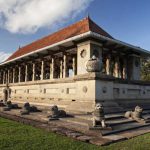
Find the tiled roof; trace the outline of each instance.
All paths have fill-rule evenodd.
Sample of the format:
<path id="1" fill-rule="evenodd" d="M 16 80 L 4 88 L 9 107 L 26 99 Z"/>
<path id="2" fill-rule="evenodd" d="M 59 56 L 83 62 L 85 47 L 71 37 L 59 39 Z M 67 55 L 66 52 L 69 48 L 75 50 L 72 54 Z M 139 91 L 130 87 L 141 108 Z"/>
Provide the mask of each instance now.
<path id="1" fill-rule="evenodd" d="M 85 33 L 89 31 L 91 31 L 107 37 L 111 38 L 113 37 L 106 32 L 100 27 L 95 23 L 88 17 L 87 17 L 82 20 L 65 28 L 45 37 L 34 42 L 21 48 L 11 55 L 7 60 L 8 61 L 16 58 L 29 53 L 32 52 L 33 52 L 41 48 L 43 48 L 47 46 L 49 46 L 58 42 L 60 42 L 69 38 Z"/>

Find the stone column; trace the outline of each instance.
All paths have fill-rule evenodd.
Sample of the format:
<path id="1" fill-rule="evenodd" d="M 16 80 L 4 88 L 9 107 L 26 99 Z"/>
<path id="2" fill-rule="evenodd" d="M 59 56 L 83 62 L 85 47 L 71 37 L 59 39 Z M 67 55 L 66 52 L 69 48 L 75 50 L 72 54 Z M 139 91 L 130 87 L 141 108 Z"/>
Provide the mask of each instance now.
<path id="1" fill-rule="evenodd" d="M 12 72 L 10 68 L 8 75 L 8 82 L 11 83 L 12 76 Z"/>
<path id="2" fill-rule="evenodd" d="M 114 68 L 115 66 L 114 71 L 114 76 L 117 78 L 119 78 L 119 67 L 120 69 L 119 64 L 119 57 L 116 57 L 115 63 Z"/>
<path id="3" fill-rule="evenodd" d="M 60 78 L 63 78 L 63 61 L 61 59 L 60 64 Z"/>
<path id="4" fill-rule="evenodd" d="M 127 65 L 128 69 L 127 67 L 128 74 L 127 78 L 130 80 L 140 80 L 140 71 L 141 67 L 140 60 L 140 56 L 133 54 L 131 55 L 130 55 L 128 59 Z"/>
<path id="5" fill-rule="evenodd" d="M 15 68 L 13 68 L 13 83 L 15 83 Z"/>
<path id="6" fill-rule="evenodd" d="M 109 75 L 111 74 L 111 69 L 110 71 L 111 64 L 110 66 L 111 60 L 111 58 L 109 54 L 108 57 L 106 59 L 106 74 Z"/>
<path id="7" fill-rule="evenodd" d="M 1 75 L 2 79 L 1 82 L 3 85 L 3 72 L 2 70 Z"/>
<path id="8" fill-rule="evenodd" d="M 29 81 L 28 80 L 28 65 L 26 63 L 25 68 L 25 82 Z"/>
<path id="9" fill-rule="evenodd" d="M 5 71 L 5 85 L 7 82 L 7 71 Z"/>
<path id="10" fill-rule="evenodd" d="M 123 63 L 123 70 L 122 77 L 123 79 L 127 79 L 127 62 L 126 58 L 124 58 Z"/>
<path id="11" fill-rule="evenodd" d="M 32 81 L 35 81 L 35 63 L 33 63 L 33 72 L 32 77 Z"/>
<path id="12" fill-rule="evenodd" d="M 50 60 L 49 65 L 49 79 L 51 79 L 51 73 L 52 69 L 51 71 L 52 64 Z"/>
<path id="13" fill-rule="evenodd" d="M 10 83 L 10 70 L 8 68 L 8 72 L 7 83 Z"/>
<path id="14" fill-rule="evenodd" d="M 13 83 L 13 68 L 11 71 L 11 83 Z"/>
<path id="15" fill-rule="evenodd" d="M 3 85 L 3 69 L 1 75 L 2 77 L 2 81 L 1 82 Z"/>
<path id="16" fill-rule="evenodd" d="M 77 75 L 76 74 L 76 60 L 74 56 L 73 59 L 73 66 L 72 64 L 73 70 L 73 76 Z"/>
<path id="17" fill-rule="evenodd" d="M 18 80 L 19 84 L 21 81 L 21 67 L 19 65 L 19 69 Z"/>
<path id="18" fill-rule="evenodd" d="M 0 72 L 0 85 L 2 82 L 2 72 Z"/>
<path id="19" fill-rule="evenodd" d="M 54 68 L 54 65 L 55 61 L 54 63 L 54 58 L 52 58 L 50 66 L 50 79 L 53 79 L 54 77 L 54 70 L 55 72 Z"/>
<path id="20" fill-rule="evenodd" d="M 5 71 L 3 71 L 3 84 L 5 84 Z"/>
<path id="21" fill-rule="evenodd" d="M 5 85 L 7 82 L 7 71 L 5 71 Z"/>
<path id="22" fill-rule="evenodd" d="M 1 71 L 1 84 L 3 84 L 3 71 Z"/>
<path id="23" fill-rule="evenodd" d="M 68 56 L 64 55 L 64 64 L 63 62 L 64 67 L 63 74 L 63 78 L 68 77 L 67 68 L 67 57 Z"/>
<path id="24" fill-rule="evenodd" d="M 41 80 L 44 80 L 44 60 L 42 60 L 41 69 Z"/>

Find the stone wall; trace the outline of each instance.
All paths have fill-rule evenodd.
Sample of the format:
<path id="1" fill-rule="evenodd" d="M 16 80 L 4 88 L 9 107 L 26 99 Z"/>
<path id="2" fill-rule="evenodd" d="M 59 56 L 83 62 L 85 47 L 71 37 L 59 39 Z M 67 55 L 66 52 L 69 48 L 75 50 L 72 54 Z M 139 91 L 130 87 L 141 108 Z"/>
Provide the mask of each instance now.
<path id="1" fill-rule="evenodd" d="M 67 79 L 59 79 L 50 81 L 43 81 L 31 82 L 15 84 L 10 84 L 9 86 L 11 89 L 11 98 L 10 98 L 13 102 L 17 102 L 22 103 L 29 102 L 32 104 L 47 106 L 53 105 L 55 104 L 61 107 L 65 108 L 69 110 L 73 109 L 76 110 L 83 111 L 87 110 L 88 111 L 92 111 L 92 106 L 94 106 L 95 102 L 95 82 L 94 80 L 90 80 L 86 83 L 85 80 L 74 80 L 73 78 L 69 78 Z M 0 98 L 3 99 L 3 92 L 4 86 L 0 86 Z M 88 106 L 85 109 L 84 106 Z"/>
<path id="2" fill-rule="evenodd" d="M 140 82 L 123 80 L 119 80 L 112 77 L 96 73 L 86 73 L 88 74 L 74 76 L 76 77 L 61 79 L 51 80 L 37 81 L 33 81 L 25 83 L 13 84 L 8 85 L 12 90 L 10 99 L 15 102 L 23 103 L 28 101 L 29 102 L 38 105 L 50 106 L 55 104 L 66 109 L 66 110 L 74 112 L 78 111 L 83 112 L 92 112 L 93 108 L 94 108 L 95 102 L 99 101 L 104 102 L 111 108 L 113 105 L 117 106 L 118 102 L 129 102 L 127 103 L 134 102 L 141 100 L 144 104 L 144 102 L 149 101 L 150 103 L 150 84 L 144 82 Z M 0 98 L 3 99 L 3 90 L 6 86 L 0 86 Z"/>
<path id="3" fill-rule="evenodd" d="M 150 86 L 140 85 L 134 84 L 118 83 L 117 83 L 113 81 L 107 81 L 97 80 L 96 83 L 96 100 L 113 100 L 122 99 L 120 100 L 127 99 L 131 100 L 134 99 L 141 99 L 145 100 L 148 99 L 150 100 Z"/>

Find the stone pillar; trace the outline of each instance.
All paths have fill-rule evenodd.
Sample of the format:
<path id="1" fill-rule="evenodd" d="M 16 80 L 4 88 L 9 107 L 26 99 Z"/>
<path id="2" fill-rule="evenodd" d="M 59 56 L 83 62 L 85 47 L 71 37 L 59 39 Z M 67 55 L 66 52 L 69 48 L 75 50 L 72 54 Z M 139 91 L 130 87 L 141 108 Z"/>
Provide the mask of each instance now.
<path id="1" fill-rule="evenodd" d="M 106 74 L 109 75 L 111 74 L 111 68 L 110 70 L 111 67 L 111 63 L 110 65 L 111 61 L 111 58 L 109 54 L 108 57 L 106 59 Z"/>
<path id="2" fill-rule="evenodd" d="M 5 84 L 5 71 L 3 71 L 3 84 Z"/>
<path id="3" fill-rule="evenodd" d="M 128 79 L 133 80 L 140 80 L 140 72 L 141 66 L 140 62 L 141 64 L 140 60 L 140 56 L 133 54 L 134 55 L 130 55 L 128 61 L 128 70 L 127 68 L 128 74 Z"/>
<path id="4" fill-rule="evenodd" d="M 2 72 L 0 70 L 0 85 L 2 82 Z"/>
<path id="5" fill-rule="evenodd" d="M 63 61 L 61 59 L 60 64 L 60 78 L 63 78 Z"/>
<path id="6" fill-rule="evenodd" d="M 8 72 L 7 83 L 10 83 L 10 70 L 8 68 Z"/>
<path id="7" fill-rule="evenodd" d="M 42 60 L 41 69 L 41 80 L 44 80 L 44 60 Z"/>
<path id="8" fill-rule="evenodd" d="M 3 71 L 1 71 L 1 84 L 3 84 Z"/>
<path id="9" fill-rule="evenodd" d="M 3 71 L 1 71 L 1 84 L 3 84 Z"/>
<path id="10" fill-rule="evenodd" d="M 5 71 L 5 85 L 7 82 L 7 71 Z"/>
<path id="11" fill-rule="evenodd" d="M 5 83 L 7 83 L 8 77 L 8 71 L 6 71 L 5 74 Z"/>
<path id="12" fill-rule="evenodd" d="M 98 58 L 99 59 L 103 58 L 102 57 L 102 44 L 101 44 L 97 42 L 90 41 L 86 41 L 86 42 L 79 43 L 77 46 L 77 72 L 76 70 L 77 74 L 77 75 L 82 74 L 84 74 L 88 72 L 87 70 L 86 63 L 94 56 Z"/>
<path id="13" fill-rule="evenodd" d="M 122 77 L 123 79 L 127 79 L 127 60 L 128 59 L 124 58 L 123 63 L 123 68 Z"/>
<path id="14" fill-rule="evenodd" d="M 21 67 L 19 65 L 19 69 L 18 80 L 19 84 L 21 81 Z"/>
<path id="15" fill-rule="evenodd" d="M 49 65 L 49 79 L 51 79 L 51 73 L 52 69 L 51 71 L 52 64 L 50 60 Z"/>
<path id="16" fill-rule="evenodd" d="M 2 78 L 1 82 L 3 85 L 3 70 L 1 74 Z"/>
<path id="17" fill-rule="evenodd" d="M 67 77 L 68 76 L 67 71 L 67 57 L 68 56 L 64 55 L 64 64 L 63 62 L 64 67 L 63 74 L 63 78 Z"/>
<path id="18" fill-rule="evenodd" d="M 77 75 L 76 74 L 76 60 L 74 56 L 73 59 L 73 66 L 72 64 L 73 70 L 73 76 Z"/>
<path id="19" fill-rule="evenodd" d="M 15 83 L 15 68 L 13 68 L 13 83 Z"/>
<path id="20" fill-rule="evenodd" d="M 54 65 L 55 61 L 54 63 L 54 58 L 52 58 L 50 66 L 50 79 L 53 79 L 54 77 L 54 70 L 55 72 L 54 68 Z"/>
<path id="21" fill-rule="evenodd" d="M 25 68 L 25 82 L 29 81 L 28 80 L 28 65 L 26 63 Z"/>
<path id="22" fill-rule="evenodd" d="M 11 83 L 13 83 L 13 69 L 11 69 Z"/>
<path id="23" fill-rule="evenodd" d="M 119 68 L 120 70 L 119 64 L 120 66 L 119 61 L 119 57 L 116 57 L 114 68 L 114 76 L 117 78 L 119 78 Z"/>
<path id="24" fill-rule="evenodd" d="M 35 81 L 35 63 L 33 63 L 33 72 L 32 77 L 32 81 Z"/>
<path id="25" fill-rule="evenodd" d="M 12 75 L 12 73 L 11 68 L 8 73 L 8 83 L 11 83 Z"/>

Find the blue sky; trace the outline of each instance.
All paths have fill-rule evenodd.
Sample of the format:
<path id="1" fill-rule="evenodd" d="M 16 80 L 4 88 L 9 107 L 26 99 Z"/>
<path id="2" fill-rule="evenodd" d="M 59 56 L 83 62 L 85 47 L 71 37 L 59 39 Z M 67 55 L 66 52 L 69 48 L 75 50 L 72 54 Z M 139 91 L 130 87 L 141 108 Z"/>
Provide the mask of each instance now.
<path id="1" fill-rule="evenodd" d="M 59 19 L 58 15 L 56 21 L 52 21 L 51 16 L 49 16 L 51 20 L 51 24 L 47 25 L 46 26 L 42 25 L 32 32 L 30 30 L 26 33 L 19 31 L 15 30 L 14 26 L 7 26 L 7 29 L 2 23 L 0 30 L 0 52 L 9 53 L 13 52 L 20 46 L 22 46 L 32 42 L 33 41 L 49 34 L 57 30 L 73 23 L 85 17 L 89 13 L 91 18 L 99 25 L 110 34 L 115 38 L 134 45 L 139 46 L 145 49 L 150 50 L 150 0 L 138 0 L 140 1 L 134 0 L 97 0 L 89 1 L 86 7 L 83 6 L 86 4 L 80 4 L 82 10 L 76 13 L 79 9 L 74 9 L 74 13 L 71 12 L 68 16 L 63 18 L 63 13 L 61 14 L 60 21 L 57 20 Z M 22 19 L 26 20 L 27 19 L 22 16 Z M 0 21 L 4 20 L 2 16 Z M 2 8 L 0 6 L 0 14 Z M 14 20 L 12 21 L 15 25 Z M 11 0 L 4 0 L 9 1 Z"/>

